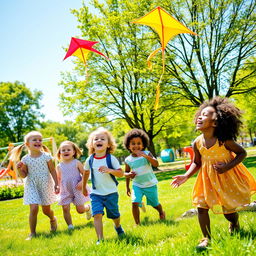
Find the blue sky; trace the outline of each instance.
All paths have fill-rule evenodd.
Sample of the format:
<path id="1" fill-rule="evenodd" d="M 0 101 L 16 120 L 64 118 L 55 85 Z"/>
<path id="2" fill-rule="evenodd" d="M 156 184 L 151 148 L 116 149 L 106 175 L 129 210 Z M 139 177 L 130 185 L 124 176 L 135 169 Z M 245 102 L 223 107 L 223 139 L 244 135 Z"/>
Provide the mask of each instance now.
<path id="1" fill-rule="evenodd" d="M 59 95 L 61 88 L 58 84 L 61 79 L 60 72 L 71 70 L 72 66 L 71 58 L 63 61 L 65 54 L 63 47 L 67 47 L 72 36 L 79 36 L 79 31 L 77 28 L 78 23 L 74 15 L 70 14 L 70 9 L 79 9 L 82 5 L 82 0 L 0 0 L 0 31 L 1 35 L 0 46 L 0 82 L 11 82 L 18 81 L 23 82 L 32 90 L 37 89 L 42 91 L 44 95 L 42 102 L 44 106 L 42 112 L 46 115 L 45 120 L 62 121 L 63 117 L 61 111 L 58 107 Z"/>

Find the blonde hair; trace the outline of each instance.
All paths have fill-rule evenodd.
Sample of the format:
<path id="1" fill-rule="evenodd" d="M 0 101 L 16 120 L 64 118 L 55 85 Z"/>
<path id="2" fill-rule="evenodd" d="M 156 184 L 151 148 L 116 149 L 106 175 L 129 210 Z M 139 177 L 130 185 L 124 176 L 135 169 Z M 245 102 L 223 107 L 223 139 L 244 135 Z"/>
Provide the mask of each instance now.
<path id="1" fill-rule="evenodd" d="M 106 128 L 100 127 L 98 128 L 90 134 L 86 144 L 87 149 L 88 147 L 89 153 L 90 154 L 96 153 L 93 147 L 93 141 L 94 137 L 98 134 L 104 134 L 106 135 L 108 139 L 108 143 L 109 145 L 107 149 L 106 153 L 113 153 L 115 151 L 116 147 L 116 145 L 115 140 L 113 136 Z"/>
<path id="2" fill-rule="evenodd" d="M 60 145 L 57 151 L 56 156 L 59 161 L 61 160 L 60 153 L 61 155 L 60 150 L 61 152 L 61 147 L 65 145 L 71 145 L 73 148 L 75 152 L 74 157 L 75 159 L 79 158 L 82 154 L 83 151 L 74 143 L 71 141 L 70 141 L 66 140 L 68 141 L 63 141 Z"/>
<path id="3" fill-rule="evenodd" d="M 26 142 L 27 144 L 29 140 L 32 136 L 41 136 L 42 138 L 42 134 L 40 132 L 36 131 L 32 131 L 30 132 L 24 136 L 24 143 L 16 147 L 11 150 L 9 159 L 14 162 L 16 162 L 20 160 L 20 156 L 22 152 L 26 146 Z M 43 151 L 46 152 L 50 153 L 50 152 L 49 148 L 42 144 Z"/>

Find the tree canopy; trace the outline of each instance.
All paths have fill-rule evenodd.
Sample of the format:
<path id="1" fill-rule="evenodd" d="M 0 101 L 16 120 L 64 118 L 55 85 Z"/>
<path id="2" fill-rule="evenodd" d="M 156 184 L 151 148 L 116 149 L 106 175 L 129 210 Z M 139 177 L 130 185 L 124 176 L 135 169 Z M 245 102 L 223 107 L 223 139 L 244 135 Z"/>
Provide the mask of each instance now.
<path id="1" fill-rule="evenodd" d="M 34 129 L 37 124 L 39 124 L 39 119 L 44 116 L 40 112 L 40 101 L 42 94 L 40 91 L 36 91 L 32 92 L 22 83 L 17 81 L 13 83 L 9 82 L 0 82 L 0 130 L 1 144 L 3 145 L 10 142 L 16 142 L 23 141 L 23 136 L 28 132 Z"/>

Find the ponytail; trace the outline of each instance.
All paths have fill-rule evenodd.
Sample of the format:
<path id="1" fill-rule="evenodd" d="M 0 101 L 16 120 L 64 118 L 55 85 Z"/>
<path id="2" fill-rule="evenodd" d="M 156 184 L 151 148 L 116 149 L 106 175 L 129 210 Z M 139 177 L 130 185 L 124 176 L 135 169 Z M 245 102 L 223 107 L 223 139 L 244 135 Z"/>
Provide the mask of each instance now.
<path id="1" fill-rule="evenodd" d="M 50 149 L 46 146 L 42 144 L 42 148 L 44 152 L 51 153 Z"/>
<path id="2" fill-rule="evenodd" d="M 25 146 L 25 143 L 22 144 L 14 148 L 10 151 L 10 155 L 9 159 L 14 162 L 18 162 L 20 159 L 20 157 L 21 153 Z"/>

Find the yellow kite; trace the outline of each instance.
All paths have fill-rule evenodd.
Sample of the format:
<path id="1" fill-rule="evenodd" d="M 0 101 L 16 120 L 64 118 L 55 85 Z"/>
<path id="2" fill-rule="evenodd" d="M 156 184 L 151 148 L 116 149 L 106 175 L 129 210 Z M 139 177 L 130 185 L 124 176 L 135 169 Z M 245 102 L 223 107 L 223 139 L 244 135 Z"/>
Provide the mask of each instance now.
<path id="1" fill-rule="evenodd" d="M 162 73 L 157 86 L 156 91 L 156 99 L 154 109 L 158 109 L 159 104 L 160 90 L 160 85 L 162 77 L 164 73 L 165 67 L 165 60 L 164 51 L 169 41 L 175 36 L 181 33 L 188 33 L 194 35 L 198 35 L 183 25 L 164 10 L 160 7 L 156 7 L 156 8 L 144 16 L 132 22 L 149 26 L 157 32 L 160 38 L 161 42 L 161 47 L 153 51 L 149 56 L 147 60 L 148 65 L 151 70 L 152 66 L 150 60 L 158 51 L 162 50 L 162 62 L 163 64 Z"/>

